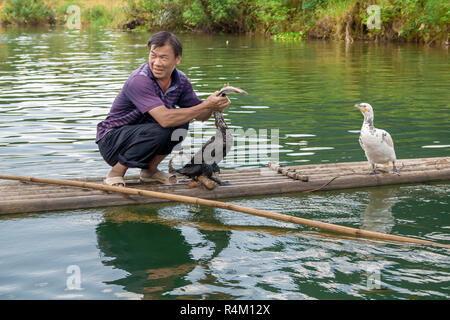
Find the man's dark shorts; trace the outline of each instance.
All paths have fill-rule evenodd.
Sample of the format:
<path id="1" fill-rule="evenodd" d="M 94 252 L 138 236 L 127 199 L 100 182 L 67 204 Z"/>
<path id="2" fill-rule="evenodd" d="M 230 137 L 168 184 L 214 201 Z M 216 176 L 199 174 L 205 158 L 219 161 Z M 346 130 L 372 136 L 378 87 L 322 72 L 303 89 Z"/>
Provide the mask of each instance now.
<path id="1" fill-rule="evenodd" d="M 179 142 L 180 144 L 186 136 L 189 125 L 189 122 L 178 127 L 164 128 L 157 123 L 148 123 L 133 125 L 126 125 L 122 127 L 110 130 L 98 143 L 99 150 L 103 158 L 110 166 L 114 166 L 118 162 L 127 167 L 132 168 L 137 168 L 148 169 L 150 161 L 157 155 L 168 155 Z"/>

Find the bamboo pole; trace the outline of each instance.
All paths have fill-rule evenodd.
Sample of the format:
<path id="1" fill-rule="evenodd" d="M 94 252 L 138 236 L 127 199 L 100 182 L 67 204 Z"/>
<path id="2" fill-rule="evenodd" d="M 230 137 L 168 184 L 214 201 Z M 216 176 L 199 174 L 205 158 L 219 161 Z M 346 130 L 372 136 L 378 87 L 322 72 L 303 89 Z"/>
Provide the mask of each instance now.
<path id="1" fill-rule="evenodd" d="M 256 209 L 218 201 L 154 191 L 123 187 L 118 187 L 73 180 L 63 180 L 0 174 L 0 179 L 42 183 L 49 184 L 62 185 L 100 190 L 105 191 L 117 192 L 125 194 L 151 197 L 180 202 L 219 208 L 225 209 L 267 218 L 302 225 L 308 226 L 328 231 L 352 236 L 379 240 L 428 245 L 450 248 L 450 245 L 442 244 L 426 240 L 388 234 L 342 226 L 318 221 L 296 217 L 288 215 Z"/>

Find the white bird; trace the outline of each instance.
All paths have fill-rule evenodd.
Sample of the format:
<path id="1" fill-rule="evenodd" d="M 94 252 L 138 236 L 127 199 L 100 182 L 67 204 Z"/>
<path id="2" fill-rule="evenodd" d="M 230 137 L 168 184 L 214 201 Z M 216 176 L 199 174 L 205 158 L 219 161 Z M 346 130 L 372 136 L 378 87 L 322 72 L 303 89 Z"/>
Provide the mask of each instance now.
<path id="1" fill-rule="evenodd" d="M 370 164 L 372 169 L 371 174 L 377 174 L 376 168 L 376 164 L 385 164 L 392 161 L 393 167 L 393 173 L 399 174 L 398 170 L 395 166 L 396 156 L 394 148 L 394 144 L 391 135 L 386 131 L 382 129 L 378 129 L 374 127 L 374 116 L 372 106 L 367 103 L 359 103 L 354 106 L 359 109 L 364 116 L 364 121 L 360 133 L 359 142 L 365 153 L 366 157 Z"/>

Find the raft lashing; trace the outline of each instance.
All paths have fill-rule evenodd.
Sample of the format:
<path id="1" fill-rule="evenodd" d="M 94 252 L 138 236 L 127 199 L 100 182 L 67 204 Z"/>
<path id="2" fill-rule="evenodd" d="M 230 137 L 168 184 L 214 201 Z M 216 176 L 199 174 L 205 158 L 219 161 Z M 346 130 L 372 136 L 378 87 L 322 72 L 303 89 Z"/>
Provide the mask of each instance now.
<path id="1" fill-rule="evenodd" d="M 191 180 L 177 173 L 177 184 L 163 185 L 155 183 L 140 183 L 138 175 L 125 176 L 127 187 L 175 194 L 208 199 L 223 199 L 227 198 L 282 194 L 298 192 L 311 192 L 380 186 L 411 183 L 419 183 L 450 180 L 450 157 L 440 157 L 438 158 L 404 159 L 396 162 L 400 175 L 391 172 L 392 168 L 379 166 L 380 173 L 376 175 L 370 175 L 370 169 L 367 161 L 302 165 L 294 166 L 280 166 L 276 164 L 270 164 L 265 168 L 222 170 L 219 178 L 229 184 L 222 186 L 217 186 L 211 190 L 204 187 L 191 188 Z M 167 202 L 166 200 L 77 187 L 46 184 L 34 182 L 14 182 L 0 181 L 0 214 L 12 214 L 95 208 L 106 207 Z M 71 180 L 102 184 L 103 177 L 96 178 L 84 178 Z"/>

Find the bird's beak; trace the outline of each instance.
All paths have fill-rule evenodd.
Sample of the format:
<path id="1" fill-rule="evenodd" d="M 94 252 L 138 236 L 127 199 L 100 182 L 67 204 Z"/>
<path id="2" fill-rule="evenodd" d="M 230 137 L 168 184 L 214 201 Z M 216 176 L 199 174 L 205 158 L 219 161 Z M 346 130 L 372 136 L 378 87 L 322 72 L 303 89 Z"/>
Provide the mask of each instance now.
<path id="1" fill-rule="evenodd" d="M 365 112 L 366 110 L 367 109 L 359 104 L 355 104 L 354 107 L 358 108 L 361 112 Z"/>

